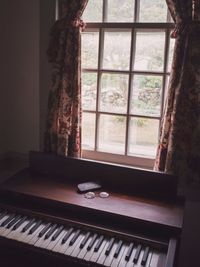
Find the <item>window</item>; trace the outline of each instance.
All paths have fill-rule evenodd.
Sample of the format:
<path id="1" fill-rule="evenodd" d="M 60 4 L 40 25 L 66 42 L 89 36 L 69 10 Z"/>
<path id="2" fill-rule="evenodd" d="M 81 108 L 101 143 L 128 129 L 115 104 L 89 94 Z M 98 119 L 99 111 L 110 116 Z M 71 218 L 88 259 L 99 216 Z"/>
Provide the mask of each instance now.
<path id="1" fill-rule="evenodd" d="M 174 42 L 170 37 L 170 31 L 173 26 L 164 0 L 90 0 L 83 15 L 83 19 L 87 24 L 82 34 L 82 99 L 83 115 L 82 122 L 83 128 L 82 141 L 83 157 L 145 167 L 152 167 L 155 158 L 160 124 L 172 58 Z"/>

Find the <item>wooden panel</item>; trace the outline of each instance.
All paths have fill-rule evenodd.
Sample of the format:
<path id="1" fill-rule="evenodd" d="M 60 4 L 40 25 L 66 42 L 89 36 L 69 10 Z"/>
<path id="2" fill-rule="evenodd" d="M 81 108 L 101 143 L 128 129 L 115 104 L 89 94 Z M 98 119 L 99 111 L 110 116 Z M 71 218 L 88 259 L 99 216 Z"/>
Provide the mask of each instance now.
<path id="1" fill-rule="evenodd" d="M 152 196 L 156 198 L 164 198 L 170 201 L 175 199 L 177 195 L 177 178 L 173 175 L 157 172 L 112 164 L 102 163 L 80 159 L 69 158 L 38 152 L 30 152 L 30 167 L 33 172 L 44 174 L 57 179 L 61 179 L 65 181 L 71 180 L 73 181 L 80 182 L 92 180 L 99 180 L 107 187 L 116 189 L 114 191 L 128 192 L 135 195 L 139 195 Z"/>

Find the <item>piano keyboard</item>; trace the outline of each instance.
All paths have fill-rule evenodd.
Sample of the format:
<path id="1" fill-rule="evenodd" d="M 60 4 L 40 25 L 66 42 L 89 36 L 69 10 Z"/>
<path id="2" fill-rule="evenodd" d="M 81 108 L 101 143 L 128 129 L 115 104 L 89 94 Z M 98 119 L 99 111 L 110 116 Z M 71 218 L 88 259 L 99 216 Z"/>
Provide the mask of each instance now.
<path id="1" fill-rule="evenodd" d="M 120 235 L 111 235 L 110 232 L 101 232 L 93 229 L 89 230 L 79 225 L 66 225 L 45 220 L 38 218 L 11 212 L 4 209 L 0 211 L 0 236 L 5 238 L 14 240 L 23 243 L 71 258 L 91 266 L 95 265 L 100 266 L 123 267 L 160 267 L 165 266 L 165 262 L 167 250 L 167 244 L 165 249 L 156 247 L 149 243 L 143 240 L 139 241 L 133 237 L 131 238 L 124 238 Z"/>

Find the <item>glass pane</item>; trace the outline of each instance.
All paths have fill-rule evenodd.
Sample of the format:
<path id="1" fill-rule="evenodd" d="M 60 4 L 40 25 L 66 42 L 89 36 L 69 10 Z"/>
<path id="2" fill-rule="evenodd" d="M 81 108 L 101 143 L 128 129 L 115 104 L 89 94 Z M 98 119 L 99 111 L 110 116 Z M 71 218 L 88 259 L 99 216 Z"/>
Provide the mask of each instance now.
<path id="1" fill-rule="evenodd" d="M 98 51 L 99 37 L 99 33 L 97 32 L 87 32 L 83 33 L 82 34 L 82 56 L 82 67 L 85 68 L 97 68 L 98 62 Z"/>
<path id="2" fill-rule="evenodd" d="M 126 118 L 122 116 L 102 115 L 100 117 L 99 129 L 99 133 L 98 150 L 103 152 L 107 152 L 120 154 L 124 154 L 125 150 L 125 136 L 126 122 Z"/>
<path id="3" fill-rule="evenodd" d="M 126 113 L 127 109 L 127 105 L 128 87 L 128 75 L 120 74 L 103 74 L 101 78 L 101 82 L 100 101 L 100 109 L 101 111 L 110 112 L 122 113 Z"/>
<path id="4" fill-rule="evenodd" d="M 175 41 L 175 39 L 170 38 L 169 54 L 168 59 L 168 64 L 167 71 L 170 72 L 171 72 L 172 62 L 174 49 Z"/>
<path id="5" fill-rule="evenodd" d="M 135 70 L 152 71 L 162 71 L 163 69 L 164 56 L 165 36 L 165 32 L 146 32 L 138 31 L 136 34 L 136 48 L 135 57 L 134 68 Z"/>
<path id="6" fill-rule="evenodd" d="M 157 148 L 158 140 L 159 121 L 157 120 L 142 118 L 131 118 L 130 122 L 129 135 L 129 142 L 128 147 L 129 155 L 133 155 L 151 157 L 155 157 Z"/>
<path id="7" fill-rule="evenodd" d="M 105 32 L 104 39 L 103 63 L 103 68 L 106 69 L 125 70 L 129 69 L 130 55 L 131 34 L 131 31 L 121 32 L 123 31 L 117 32 L 112 32 L 108 31 L 110 32 Z"/>
<path id="8" fill-rule="evenodd" d="M 133 79 L 133 83 L 131 101 L 131 113 L 133 114 L 151 116 L 159 116 L 160 114 L 161 99 L 162 85 L 162 78 L 161 76 L 145 75 L 134 75 Z"/>
<path id="9" fill-rule="evenodd" d="M 83 15 L 82 17 L 84 22 L 102 22 L 102 13 L 103 1 L 101 0 L 89 0 L 88 4 L 87 5 L 85 11 L 84 9 Z"/>
<path id="10" fill-rule="evenodd" d="M 167 20 L 167 6 L 165 1 L 163 0 L 140 0 L 140 6 L 139 21 L 142 22 L 166 22 Z"/>
<path id="11" fill-rule="evenodd" d="M 110 22 L 133 22 L 134 14 L 134 2 L 136 1 L 130 0 L 122 0 L 124 1 L 118 0 L 109 0 L 108 3 L 107 21 Z"/>
<path id="12" fill-rule="evenodd" d="M 94 150 L 95 142 L 95 114 L 83 112 L 82 117 L 82 148 L 85 149 L 90 150 Z"/>
<path id="13" fill-rule="evenodd" d="M 83 110 L 96 110 L 96 103 L 97 85 L 97 74 L 95 73 L 82 73 L 82 106 Z"/>

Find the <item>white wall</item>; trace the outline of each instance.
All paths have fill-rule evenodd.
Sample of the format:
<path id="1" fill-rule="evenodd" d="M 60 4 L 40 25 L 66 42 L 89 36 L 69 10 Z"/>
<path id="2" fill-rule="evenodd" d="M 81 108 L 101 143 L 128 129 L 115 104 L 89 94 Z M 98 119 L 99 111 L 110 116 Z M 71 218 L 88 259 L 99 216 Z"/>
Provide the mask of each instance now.
<path id="1" fill-rule="evenodd" d="M 54 19 L 54 0 L 0 0 L 0 32 L 3 36 L 0 43 L 0 80 L 1 78 L 0 87 L 0 153 L 7 152 L 28 153 L 29 150 L 39 150 L 42 143 L 46 112 L 47 97 L 49 87 L 50 73 L 46 55 L 46 51 L 48 43 L 48 33 Z"/>

